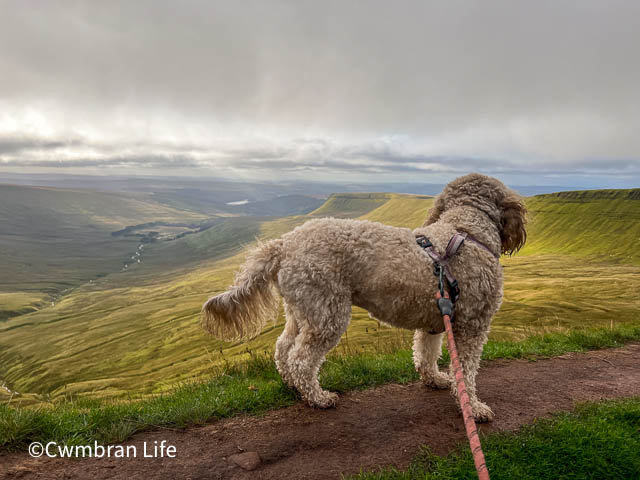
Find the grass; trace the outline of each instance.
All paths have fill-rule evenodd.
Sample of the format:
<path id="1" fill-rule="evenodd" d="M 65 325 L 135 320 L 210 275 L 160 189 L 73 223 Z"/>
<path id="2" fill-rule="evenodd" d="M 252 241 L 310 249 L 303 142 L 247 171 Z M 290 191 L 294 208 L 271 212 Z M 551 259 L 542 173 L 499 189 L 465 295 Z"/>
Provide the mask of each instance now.
<path id="1" fill-rule="evenodd" d="M 557 414 L 551 419 L 540 420 L 513 433 L 496 433 L 483 438 L 483 448 L 491 478 L 495 480 L 505 479 L 538 480 L 553 479 L 558 480 L 581 479 L 625 479 L 640 478 L 640 397 L 621 400 L 582 404 L 574 412 Z M 425 449 L 406 471 L 391 469 L 354 475 L 351 480 L 477 479 L 471 453 L 466 445 L 444 457 L 437 456 Z"/>
<path id="2" fill-rule="evenodd" d="M 634 247 L 640 238 L 640 188 L 631 190 L 601 190 L 564 192 L 533 197 L 526 199 L 531 219 L 528 229 L 529 239 L 521 254 L 526 255 L 537 254 L 570 255 L 574 257 L 597 257 L 608 262 L 640 265 L 640 251 Z"/>
<path id="3" fill-rule="evenodd" d="M 329 217 L 352 218 L 360 217 L 382 205 L 390 199 L 391 194 L 379 193 L 348 193 L 346 194 L 332 194 L 329 198 L 323 205 L 309 214 L 312 217 Z"/>
<path id="4" fill-rule="evenodd" d="M 104 192 L 9 185 L 0 185 L 0 288 L 0 292 L 36 292 L 53 296 L 64 290 L 120 269 L 122 265 L 137 248 L 138 239 L 112 236 L 112 232 L 133 224 L 140 224 L 154 221 L 177 222 L 197 222 L 205 217 L 200 214 L 172 208 L 157 202 L 149 194 Z M 0 310 L 19 313 L 21 308 L 8 309 L 0 302 Z"/>
<path id="5" fill-rule="evenodd" d="M 230 219 L 209 230 L 166 244 L 150 247 L 140 272 L 113 274 L 76 288 L 50 304 L 51 277 L 28 274 L 35 282 L 18 295 L 14 284 L 0 299 L 8 312 L 40 308 L 0 322 L 0 384 L 23 393 L 15 396 L 0 388 L 0 450 L 17 449 L 32 441 L 53 441 L 74 445 L 96 440 L 102 443 L 119 442 L 138 431 L 154 428 L 180 428 L 242 413 L 254 414 L 295 403 L 299 397 L 282 383 L 268 354 L 282 328 L 282 317 L 249 344 L 219 342 L 203 335 L 196 324 L 201 303 L 208 295 L 225 289 L 243 258 L 240 248 L 251 243 L 254 236 L 269 238 L 283 234 L 311 217 L 326 215 L 356 217 L 411 228 L 421 224 L 433 199 L 427 197 L 391 194 L 334 195 L 312 214 L 275 219 L 254 218 Z M 640 340 L 640 256 L 632 247 L 640 236 L 637 208 L 640 190 L 555 193 L 526 199 L 531 213 L 528 244 L 518 257 L 503 260 L 506 281 L 504 304 L 494 320 L 483 358 L 535 358 L 609 347 Z M 108 196 L 87 200 L 85 211 L 76 211 L 73 197 L 41 189 L 36 200 L 56 207 L 55 215 L 38 215 L 29 195 L 24 195 L 25 206 L 0 203 L 0 217 L 39 224 L 45 234 L 64 230 L 75 239 L 68 245 L 57 245 L 63 258 L 75 258 L 74 245 L 92 241 L 96 257 L 112 263 L 137 242 L 115 248 L 95 240 L 116 227 L 177 215 L 176 211 L 136 197 L 125 202 Z M 321 384 L 334 391 L 346 392 L 391 382 L 406 383 L 417 380 L 408 347 L 412 333 L 384 327 L 356 308 L 346 336 L 321 370 Z M 408 472 L 387 472 L 383 475 L 417 475 L 421 478 L 466 478 L 471 470 L 454 470 L 469 460 L 461 449 L 460 458 L 423 455 Z M 495 466 L 518 477 L 529 469 L 545 478 L 546 472 L 527 466 L 526 451 L 516 449 L 519 440 L 500 436 L 496 441 Z M 92 275 L 107 268 L 81 257 L 82 270 L 71 264 L 54 266 L 63 282 L 77 283 L 88 270 Z M 554 437 L 553 451 L 541 444 L 537 462 L 561 474 L 562 444 L 572 445 L 567 438 Z M 613 458 L 602 445 L 605 434 L 584 449 L 596 458 Z M 617 431 L 602 427 L 618 448 Z M 101 201 L 108 203 L 107 216 L 99 217 Z M 22 279 L 16 261 L 11 280 Z M 569 469 L 565 478 L 591 478 L 582 476 Z M 603 471 L 578 456 L 594 473 Z M 24 243 L 25 253 L 38 248 L 36 244 Z M 620 473 L 617 457 L 611 472 Z M 583 439 L 574 429 L 571 441 Z M 512 457 L 514 467 L 523 470 L 507 470 Z M 171 257 L 173 266 L 163 270 Z"/>
<path id="6" fill-rule="evenodd" d="M 62 398 L 67 394 L 97 397 L 126 398 L 130 394 L 163 392 L 178 382 L 205 375 L 211 364 L 239 361 L 246 357 L 247 348 L 255 352 L 271 350 L 283 326 L 283 317 L 248 344 L 220 342 L 203 334 L 198 325 L 198 312 L 204 299 L 228 285 L 242 256 L 238 255 L 214 264 L 167 278 L 161 276 L 138 284 L 120 285 L 115 280 L 105 279 L 103 283 L 114 282 L 108 286 L 83 287 L 50 307 L 0 323 L 0 378 L 27 397 L 30 393 L 34 402 Z M 640 307 L 640 267 L 625 265 L 614 270 L 603 264 L 577 264 L 564 257 L 545 258 L 528 256 L 505 261 L 506 288 L 503 306 L 493 322 L 490 338 L 494 341 L 522 339 L 541 332 L 565 333 L 574 330 L 637 324 Z M 352 324 L 338 348 L 350 351 L 378 351 L 381 344 L 391 341 L 409 341 L 413 332 L 387 328 L 370 319 L 365 311 L 354 308 Z M 544 276 L 541 271 L 561 272 Z"/>
<path id="7" fill-rule="evenodd" d="M 255 351 L 272 349 L 283 323 L 283 318 L 248 345 L 223 343 L 204 335 L 198 326 L 198 315 L 203 301 L 211 294 L 225 289 L 232 280 L 234 272 L 245 256 L 240 251 L 257 237 L 268 238 L 281 235 L 307 220 L 309 216 L 295 216 L 271 220 L 248 217 L 224 219 L 206 231 L 184 237 L 173 242 L 160 242 L 145 247 L 143 262 L 126 272 L 111 275 L 80 287 L 38 311 L 16 317 L 0 325 L 0 379 L 32 402 L 46 401 L 69 393 L 94 397 L 124 398 L 131 393 L 159 393 L 181 381 L 203 374 L 211 362 L 222 363 L 227 357 L 237 361 L 244 356 L 247 347 Z M 354 327 L 349 332 L 354 341 L 378 342 L 397 333 L 380 328 L 361 311 L 354 311 Z M 391 194 L 356 195 L 353 209 L 361 211 L 363 201 L 370 209 L 396 196 Z M 412 196 L 400 196 L 410 203 Z"/>
<path id="8" fill-rule="evenodd" d="M 216 418 L 223 418 L 242 413 L 255 414 L 292 404 L 297 401 L 297 394 L 282 383 L 270 355 L 263 353 L 252 353 L 246 362 L 213 366 L 208 380 L 203 382 L 187 381 L 168 392 L 126 401 L 79 398 L 69 395 L 62 401 L 45 406 L 23 407 L 17 402 L 0 403 L 0 449 L 18 449 L 33 441 L 54 441 L 71 445 L 85 444 L 93 440 L 103 443 L 121 442 L 136 432 L 153 428 L 179 428 L 202 424 Z M 403 348 L 393 350 L 385 343 L 387 351 L 331 354 L 322 369 L 319 377 L 323 387 L 339 392 L 359 390 L 391 382 L 404 384 L 416 381 L 418 377 L 414 369 L 410 350 Z M 484 359 L 511 358 L 535 358 L 563 353 L 618 346 L 628 342 L 640 340 L 640 327 L 621 326 L 615 329 L 598 329 L 566 334 L 556 333 L 534 336 L 518 342 L 489 342 L 484 353 Z M 448 360 L 445 352 L 443 364 Z"/>
<path id="9" fill-rule="evenodd" d="M 413 195 L 389 194 L 389 200 L 374 210 L 367 213 L 360 218 L 364 219 L 379 222 L 398 227 L 415 228 L 422 226 L 429 210 L 433 203 L 433 197 Z"/>
<path id="10" fill-rule="evenodd" d="M 16 316 L 28 313 L 35 311 L 46 303 L 48 298 L 46 294 L 35 292 L 0 292 L 0 321 Z"/>
<path id="11" fill-rule="evenodd" d="M 247 359 L 247 349 L 258 352 L 271 350 L 283 326 L 283 317 L 248 344 L 221 342 L 204 335 L 198 325 L 199 310 L 207 296 L 226 289 L 244 255 L 239 251 L 256 237 L 269 238 L 281 235 L 310 218 L 303 215 L 271 220 L 245 217 L 227 219 L 206 231 L 145 249 L 143 262 L 135 270 L 111 275 L 77 288 L 39 310 L 0 322 L 0 381 L 20 392 L 23 404 L 63 400 L 68 394 L 78 397 L 125 399 L 130 395 L 157 394 L 171 389 L 178 382 L 189 381 L 207 374 L 210 365 Z M 564 248 L 562 233 L 571 227 L 570 219 L 591 215 L 594 222 L 606 222 L 612 230 L 620 232 L 625 226 L 633 233 L 635 226 L 624 222 L 622 214 L 632 219 L 637 201 L 623 197 L 607 199 L 617 206 L 612 207 L 599 197 L 592 200 L 601 203 L 593 213 L 587 200 L 569 203 L 575 215 L 562 214 L 568 200 L 550 196 L 530 198 L 533 214 L 529 251 L 510 259 L 503 259 L 506 280 L 503 306 L 493 321 L 490 339 L 494 341 L 522 340 L 537 333 L 557 332 L 637 324 L 640 307 L 640 265 L 624 262 L 624 258 L 603 256 L 612 240 L 605 236 L 595 243 L 603 249 L 590 257 L 577 257 L 571 252 L 564 255 L 549 254 L 539 247 L 540 235 L 556 240 L 557 249 Z M 432 201 L 429 197 L 391 194 L 344 194 L 331 197 L 324 214 L 336 213 L 341 209 L 350 214 L 365 212 L 363 218 L 406 227 L 415 227 L 421 223 Z M 354 308 L 351 326 L 338 348 L 342 351 L 379 351 L 380 345 L 389 342 L 409 342 L 412 332 L 386 328 L 370 319 L 365 311 Z M 620 214 L 608 219 L 613 209 Z M 557 218 L 546 225 L 546 217 Z"/>

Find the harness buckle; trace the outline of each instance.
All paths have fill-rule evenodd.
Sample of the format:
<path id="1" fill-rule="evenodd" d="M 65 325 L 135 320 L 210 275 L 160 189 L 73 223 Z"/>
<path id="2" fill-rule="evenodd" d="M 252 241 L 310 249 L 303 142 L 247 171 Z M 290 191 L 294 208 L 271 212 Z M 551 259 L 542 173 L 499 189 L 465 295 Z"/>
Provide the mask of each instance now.
<path id="1" fill-rule="evenodd" d="M 432 247 L 433 245 L 428 238 L 423 235 L 420 235 L 416 237 L 416 241 L 421 248 L 426 249 Z"/>

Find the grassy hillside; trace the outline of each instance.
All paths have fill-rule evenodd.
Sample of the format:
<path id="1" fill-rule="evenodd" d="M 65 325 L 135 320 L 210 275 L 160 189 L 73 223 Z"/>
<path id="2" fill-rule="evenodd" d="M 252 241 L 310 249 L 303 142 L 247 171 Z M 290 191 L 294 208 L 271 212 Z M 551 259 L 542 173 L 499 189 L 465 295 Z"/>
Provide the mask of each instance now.
<path id="1" fill-rule="evenodd" d="M 0 185 L 0 266 L 0 293 L 17 292 L 31 292 L 34 297 L 25 305 L 34 305 L 46 294 L 52 295 L 91 279 L 119 270 L 128 257 L 135 252 L 140 240 L 134 237 L 118 237 L 110 234 L 129 225 L 154 221 L 169 222 L 200 222 L 204 217 L 199 214 L 179 210 L 154 202 L 147 194 L 120 194 L 39 187 Z M 3 301 L 6 297 L 0 297 L 0 317 L 9 315 L 16 309 Z"/>
<path id="2" fill-rule="evenodd" d="M 122 193 L 61 189 L 46 187 L 37 187 L 6 185 L 0 185 L 0 217 L 12 231 L 16 229 L 23 230 L 34 225 L 32 221 L 45 222 L 44 228 L 55 230 L 55 222 L 62 220 L 67 223 L 104 225 L 109 231 L 117 230 L 128 225 L 153 221 L 175 222 L 201 219 L 207 217 L 192 212 L 163 205 L 154 201 L 151 195 L 131 193 Z"/>
<path id="3" fill-rule="evenodd" d="M 62 397 L 65 393 L 120 397 L 133 392 L 149 393 L 169 389 L 178 381 L 201 375 L 214 365 L 243 358 L 250 352 L 271 350 L 282 327 L 282 318 L 249 344 L 227 344 L 205 336 L 197 325 L 199 308 L 208 296 L 226 289 L 243 257 L 242 251 L 255 237 L 272 238 L 292 229 L 309 218 L 323 215 L 354 216 L 400 226 L 415 227 L 421 224 L 432 201 L 429 197 L 389 194 L 333 195 L 324 206 L 308 215 L 273 219 L 245 218 L 222 222 L 205 231 L 167 243 L 150 245 L 136 275 L 136 270 L 114 274 L 76 289 L 52 306 L 0 323 L 0 377 L 11 389 L 26 393 L 39 400 Z M 628 242 L 637 230 L 637 222 L 626 221 L 638 213 L 632 191 L 610 199 L 615 206 L 600 198 L 570 203 L 573 214 L 563 213 L 568 204 L 561 195 L 541 196 L 527 199 L 531 210 L 530 245 L 523 255 L 504 260 L 506 281 L 504 305 L 494 322 L 491 335 L 493 339 L 529 336 L 534 333 L 637 322 L 640 305 L 640 268 L 624 248 L 617 256 L 610 246 L 615 241 L 597 242 L 590 252 L 564 250 L 566 230 L 581 231 L 586 228 L 615 230 Z M 383 344 L 407 345 L 412 333 L 381 326 L 360 309 L 354 309 L 352 326 L 338 348 L 344 351 L 379 350 Z M 595 219 L 582 225 L 582 217 L 588 214 Z M 200 258 L 198 266 L 181 260 Z M 163 258 L 172 267 L 161 272 Z"/>
<path id="4" fill-rule="evenodd" d="M 422 225 L 433 202 L 433 197 L 411 195 L 391 194 L 387 201 L 375 209 L 362 216 L 361 218 L 394 226 L 403 227 L 416 228 Z"/>
<path id="5" fill-rule="evenodd" d="M 602 260 L 624 263 L 640 264 L 640 251 L 637 247 L 640 243 L 640 188 L 629 190 L 604 190 L 563 192 L 536 196 L 528 199 L 527 203 L 532 221 L 528 229 L 529 239 L 521 254 L 567 254 L 579 257 L 597 257 Z"/>
<path id="6" fill-rule="evenodd" d="M 382 205 L 389 200 L 390 195 L 382 193 L 353 193 L 349 194 L 332 194 L 329 198 L 322 206 L 310 213 L 310 216 L 319 217 L 327 217 L 354 218 L 359 217 Z"/>
<path id="7" fill-rule="evenodd" d="M 129 391 L 155 391 L 168 388 L 177 380 L 200 374 L 216 363 L 244 355 L 247 350 L 267 350 L 272 348 L 283 320 L 279 319 L 277 328 L 268 330 L 248 345 L 242 344 L 228 345 L 203 335 L 197 324 L 198 312 L 204 300 L 211 294 L 225 289 L 242 259 L 242 250 L 259 238 L 271 238 L 282 234 L 307 220 L 308 215 L 270 220 L 250 217 L 224 218 L 206 231 L 184 237 L 172 242 L 158 242 L 146 247 L 143 262 L 124 272 L 113 274 L 76 289 L 53 306 L 16 318 L 0 327 L 0 376 L 13 390 L 56 396 L 65 393 L 88 393 L 102 395 L 122 395 Z M 384 331 L 362 311 L 358 311 L 351 335 L 356 343 L 373 344 L 398 331 Z M 363 203 L 368 203 L 367 211 L 386 202 L 395 202 L 393 194 L 353 195 L 353 206 L 346 197 L 339 200 L 347 216 L 363 210 Z M 405 216 L 407 208 L 412 208 L 413 196 L 399 196 L 407 202 L 405 206 L 398 204 L 396 213 Z M 423 205 L 422 217 L 429 205 Z"/>
<path id="8" fill-rule="evenodd" d="M 45 305 L 50 299 L 49 295 L 44 293 L 30 292 L 0 292 L 0 321 L 16 316 L 35 311 Z"/>
<path id="9" fill-rule="evenodd" d="M 226 240 L 244 236 L 251 242 L 259 230 L 260 216 L 301 214 L 313 210 L 324 201 L 318 196 L 297 194 L 277 195 L 278 190 L 289 191 L 286 187 L 225 183 L 215 185 L 218 190 L 181 188 L 170 190 L 152 183 L 148 185 L 150 193 L 134 192 L 83 190 L 79 189 L 0 185 L 0 289 L 0 293 L 29 293 L 33 296 L 16 309 L 14 298 L 10 305 L 8 296 L 0 296 L 0 320 L 43 305 L 42 299 L 54 301 L 56 295 L 87 281 L 133 266 L 142 274 L 151 274 L 158 265 L 155 273 L 212 258 L 221 258 L 233 253 L 225 245 Z M 156 258 L 143 258 L 135 253 L 147 253 L 138 250 L 140 243 L 157 241 Z M 207 228 L 214 224 L 214 229 L 197 240 L 188 235 Z M 241 198 L 252 199 L 249 203 L 238 205 L 228 202 Z M 143 260 L 146 268 L 137 268 Z M 164 242 L 178 237 L 177 242 Z"/>

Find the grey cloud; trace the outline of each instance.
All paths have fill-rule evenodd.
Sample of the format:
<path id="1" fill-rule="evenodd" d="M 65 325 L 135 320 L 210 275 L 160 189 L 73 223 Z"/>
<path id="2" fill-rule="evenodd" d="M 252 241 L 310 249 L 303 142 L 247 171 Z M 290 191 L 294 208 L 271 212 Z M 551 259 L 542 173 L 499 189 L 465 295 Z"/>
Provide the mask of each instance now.
<path id="1" fill-rule="evenodd" d="M 15 154 L 32 151 L 48 151 L 62 148 L 78 146 L 83 143 L 79 140 L 49 140 L 40 138 L 21 135 L 15 136 L 9 136 L 5 135 L 0 137 L 0 155 L 5 154 Z"/>
<path id="2" fill-rule="evenodd" d="M 3 92 L 21 97 L 26 90 L 61 99 L 80 108 L 85 101 L 111 108 L 113 104 L 140 107 L 164 105 L 204 115 L 221 115 L 223 119 L 285 124 L 330 122 L 338 128 L 414 131 L 439 130 L 489 119 L 511 118 L 513 114 L 550 111 L 565 108 L 596 110 L 599 114 L 621 116 L 633 113 L 628 100 L 639 97 L 634 86 L 640 83 L 640 70 L 633 60 L 640 15 L 640 6 L 634 2 L 537 2 L 533 4 L 506 1 L 484 2 L 368 2 L 366 7 L 358 2 L 183 2 L 156 1 L 140 2 L 65 2 L 59 3 L 5 2 L 2 26 Z"/>
<path id="3" fill-rule="evenodd" d="M 125 167 L 160 168 L 165 169 L 169 168 L 202 167 L 201 163 L 185 156 L 146 155 L 142 156 L 122 157 L 118 156 L 98 158 L 68 158 L 63 161 L 49 160 L 42 160 L 20 161 L 0 158 L 0 165 L 11 167 L 23 167 L 60 168 L 64 169 L 90 167 Z"/>
<path id="4" fill-rule="evenodd" d="M 327 176 L 344 172 L 363 174 L 434 174 L 454 176 L 477 170 L 488 174 L 529 176 L 534 172 L 538 175 L 574 175 L 578 173 L 588 176 L 640 176 L 640 164 L 633 159 L 593 158 L 582 161 L 577 169 L 575 164 L 559 164 L 555 162 L 539 162 L 533 170 L 525 162 L 499 158 L 404 154 L 401 149 L 390 146 L 383 148 L 376 144 L 338 146 L 329 141 L 304 139 L 288 145 L 261 149 L 254 146 L 244 149 L 240 147 L 211 149 L 201 145 L 188 145 L 180 153 L 175 146 L 170 151 L 144 144 L 141 149 L 155 152 L 137 154 L 117 152 L 113 153 L 107 152 L 96 158 L 69 156 L 59 160 L 46 159 L 46 150 L 33 157 L 8 158 L 0 154 L 0 166 L 13 167 L 34 167 L 62 169 L 93 167 L 134 167 L 138 169 L 159 171 L 189 168 L 205 172 L 246 170 L 258 175 L 262 172 L 315 172 Z M 135 148 L 124 146 L 125 150 Z M 37 145 L 35 141 L 30 146 Z"/>
<path id="5" fill-rule="evenodd" d="M 640 3 L 624 1 L 513 2 L 508 0 L 435 2 L 419 0 L 394 2 L 184 1 L 161 0 L 93 2 L 78 1 L 44 2 L 3 1 L 0 9 L 0 165 L 43 169 L 54 164 L 68 169 L 102 165 L 149 168 L 207 168 L 351 171 L 412 173 L 431 168 L 440 172 L 457 172 L 470 169 L 493 172 L 638 175 L 640 152 L 640 63 L 635 60 L 640 39 Z"/>

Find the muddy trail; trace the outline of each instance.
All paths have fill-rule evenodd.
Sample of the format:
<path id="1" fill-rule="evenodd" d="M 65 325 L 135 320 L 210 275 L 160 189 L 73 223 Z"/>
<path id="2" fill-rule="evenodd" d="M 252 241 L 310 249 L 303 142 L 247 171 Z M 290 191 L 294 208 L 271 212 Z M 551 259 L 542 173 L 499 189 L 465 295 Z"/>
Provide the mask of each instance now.
<path id="1" fill-rule="evenodd" d="M 136 446 L 136 458 L 68 459 L 31 458 L 25 452 L 0 456 L 0 478 L 43 479 L 133 479 L 178 478 L 201 479 L 325 479 L 369 469 L 392 465 L 405 468 L 424 443 L 437 453 L 444 454 L 466 439 L 461 416 L 448 392 L 431 390 L 419 384 L 405 386 L 388 385 L 362 392 L 342 395 L 337 409 L 317 410 L 298 405 L 268 413 L 260 417 L 238 417 L 214 422 L 206 426 L 179 431 L 165 429 L 139 434 L 124 444 Z M 482 366 L 478 377 L 479 396 L 492 407 L 496 415 L 494 422 L 480 426 L 480 431 L 513 430 L 537 417 L 544 417 L 556 411 L 571 409 L 576 402 L 640 395 L 640 343 L 622 348 L 591 352 L 535 361 L 493 361 Z M 149 451 L 164 440 L 178 450 L 175 458 L 142 458 L 144 443 Z M 251 471 L 243 469 L 229 458 L 243 452 L 257 452 L 261 462 Z"/>

